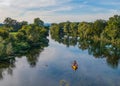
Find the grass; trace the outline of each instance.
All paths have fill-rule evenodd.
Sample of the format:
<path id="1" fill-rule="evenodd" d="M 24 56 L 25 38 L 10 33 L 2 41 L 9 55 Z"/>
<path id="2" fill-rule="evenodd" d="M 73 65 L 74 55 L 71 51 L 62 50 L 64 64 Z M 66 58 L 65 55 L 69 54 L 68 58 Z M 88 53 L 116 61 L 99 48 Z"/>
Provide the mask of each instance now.
<path id="1" fill-rule="evenodd" d="M 15 37 L 18 32 L 10 32 L 9 34 L 14 36 Z"/>
<path id="2" fill-rule="evenodd" d="M 10 32 L 11 35 L 15 35 L 19 32 Z"/>

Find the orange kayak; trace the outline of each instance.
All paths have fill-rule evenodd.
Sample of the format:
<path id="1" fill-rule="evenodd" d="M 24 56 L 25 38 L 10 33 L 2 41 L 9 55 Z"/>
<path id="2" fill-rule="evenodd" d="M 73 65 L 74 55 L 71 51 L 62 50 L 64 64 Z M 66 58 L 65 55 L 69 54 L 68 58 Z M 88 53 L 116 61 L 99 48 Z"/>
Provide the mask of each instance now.
<path id="1" fill-rule="evenodd" d="M 72 64 L 72 68 L 73 70 L 77 70 L 79 68 L 77 66 L 73 65 Z"/>

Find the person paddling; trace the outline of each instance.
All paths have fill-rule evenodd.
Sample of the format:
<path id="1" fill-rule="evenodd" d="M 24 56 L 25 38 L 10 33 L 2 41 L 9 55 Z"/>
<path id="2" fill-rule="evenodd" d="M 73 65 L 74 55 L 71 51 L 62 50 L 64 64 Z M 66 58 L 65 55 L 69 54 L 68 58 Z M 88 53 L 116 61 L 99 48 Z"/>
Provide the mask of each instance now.
<path id="1" fill-rule="evenodd" d="M 75 59 L 72 65 L 72 69 L 74 70 L 77 70 L 78 69 L 78 65 L 76 60 Z"/>

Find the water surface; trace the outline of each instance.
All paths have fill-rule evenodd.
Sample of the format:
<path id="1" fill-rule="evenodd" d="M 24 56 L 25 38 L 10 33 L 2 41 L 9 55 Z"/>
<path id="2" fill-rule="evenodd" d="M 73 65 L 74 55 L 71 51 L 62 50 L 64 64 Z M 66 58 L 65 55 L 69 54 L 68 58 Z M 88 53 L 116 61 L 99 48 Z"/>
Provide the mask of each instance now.
<path id="1" fill-rule="evenodd" d="M 90 54 L 88 49 L 82 49 L 78 48 L 78 44 L 74 46 L 69 46 L 68 48 L 65 44 L 61 43 L 57 43 L 59 42 L 52 40 L 49 36 L 49 46 L 47 47 L 41 52 L 34 57 L 34 53 L 32 57 L 30 58 L 25 57 L 27 56 L 17 57 L 16 56 L 16 60 L 14 64 L 3 64 L 1 63 L 2 66 L 0 68 L 0 86 L 120 86 L 120 70 L 119 59 L 118 62 L 117 67 L 111 67 L 111 64 L 108 64 L 107 59 L 108 58 L 96 58 L 94 55 Z M 76 71 L 71 68 L 71 66 L 74 60 L 76 60 L 78 64 L 78 68 Z"/>

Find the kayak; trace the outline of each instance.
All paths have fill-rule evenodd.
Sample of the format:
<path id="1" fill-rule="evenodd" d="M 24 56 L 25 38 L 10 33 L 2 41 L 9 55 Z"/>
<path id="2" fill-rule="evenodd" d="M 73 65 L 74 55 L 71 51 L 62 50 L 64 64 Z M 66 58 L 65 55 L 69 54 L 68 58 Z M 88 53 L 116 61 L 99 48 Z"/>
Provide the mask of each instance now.
<path id="1" fill-rule="evenodd" d="M 72 68 L 73 70 L 77 70 L 79 68 L 77 66 L 73 65 L 72 64 Z"/>

